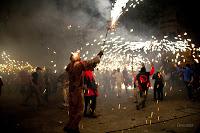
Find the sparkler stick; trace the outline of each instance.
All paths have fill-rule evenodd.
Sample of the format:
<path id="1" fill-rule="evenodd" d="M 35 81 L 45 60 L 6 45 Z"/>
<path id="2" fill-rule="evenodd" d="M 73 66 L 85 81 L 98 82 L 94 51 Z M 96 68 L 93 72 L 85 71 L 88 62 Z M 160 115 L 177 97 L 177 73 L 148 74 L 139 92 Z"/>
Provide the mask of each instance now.
<path id="1" fill-rule="evenodd" d="M 105 37 L 103 43 L 103 51 L 105 50 L 106 38 L 107 40 L 108 33 L 111 29 L 112 28 L 111 25 L 111 21 L 108 21 L 107 24 L 106 32 Z"/>
<path id="2" fill-rule="evenodd" d="M 107 28 L 106 33 L 104 40 L 103 47 L 105 46 L 106 41 L 109 29 L 110 28 Z"/>

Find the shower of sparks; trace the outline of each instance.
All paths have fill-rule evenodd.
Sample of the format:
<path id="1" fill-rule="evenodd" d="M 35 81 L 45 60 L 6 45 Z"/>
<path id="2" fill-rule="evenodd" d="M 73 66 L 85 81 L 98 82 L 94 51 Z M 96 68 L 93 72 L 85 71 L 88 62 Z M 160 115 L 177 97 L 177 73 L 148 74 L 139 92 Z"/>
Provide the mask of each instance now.
<path id="1" fill-rule="evenodd" d="M 119 68 L 123 70 L 124 66 L 127 66 L 127 69 L 131 70 L 133 68 L 134 71 L 138 71 L 141 64 L 141 63 L 150 64 L 151 62 L 155 63 L 159 63 L 163 60 L 176 64 L 185 63 L 183 62 L 189 61 L 183 54 L 191 50 L 195 51 L 193 55 L 194 61 L 199 62 L 199 55 L 196 54 L 200 51 L 200 49 L 198 48 L 194 48 L 192 49 L 190 43 L 187 39 L 182 39 L 180 35 L 176 37 L 175 36 L 175 41 L 168 40 L 168 36 L 164 36 L 161 40 L 156 39 L 153 35 L 151 40 L 143 41 L 131 41 L 121 36 L 117 33 L 113 34 L 110 33 L 110 35 L 105 44 L 106 45 L 101 45 L 103 44 L 103 40 L 100 35 L 100 39 L 95 39 L 95 44 L 94 41 L 93 41 L 86 43 L 86 44 L 82 51 L 87 50 L 82 57 L 83 59 L 87 59 L 95 56 L 95 54 L 93 54 L 99 52 L 94 50 L 93 49 L 97 49 L 97 47 L 99 47 L 104 50 L 104 55 L 102 59 L 101 58 L 101 62 L 98 66 L 99 70 L 103 71 L 107 69 L 107 70 L 111 70 Z M 93 50 L 89 50 L 87 49 L 91 49 Z"/>
<path id="2" fill-rule="evenodd" d="M 132 1 L 128 0 L 116 0 L 115 4 L 113 4 L 113 7 L 111 11 L 111 21 L 112 19 L 111 23 L 111 27 L 115 27 L 116 23 L 116 22 L 123 13 L 128 12 L 129 8 L 133 7 L 133 8 L 137 7 L 135 6 L 141 3 L 140 2 L 144 1 L 142 0 L 139 1 L 139 0 Z"/>
<path id="3" fill-rule="evenodd" d="M 117 0 L 115 4 L 114 5 L 113 9 L 111 11 L 111 17 L 112 21 L 111 25 L 113 26 L 116 22 L 120 16 L 123 12 L 123 9 L 121 9 L 126 7 L 126 3 L 130 0 Z"/>
<path id="4" fill-rule="evenodd" d="M 2 73 L 9 74 L 7 75 L 11 74 L 15 74 L 20 71 L 25 69 L 26 70 L 30 72 L 31 72 L 35 69 L 34 68 L 29 62 L 23 61 L 19 61 L 11 58 L 11 56 L 4 51 L 3 51 L 1 55 L 1 57 L 3 62 L 4 63 L 0 64 L 0 72 Z"/>

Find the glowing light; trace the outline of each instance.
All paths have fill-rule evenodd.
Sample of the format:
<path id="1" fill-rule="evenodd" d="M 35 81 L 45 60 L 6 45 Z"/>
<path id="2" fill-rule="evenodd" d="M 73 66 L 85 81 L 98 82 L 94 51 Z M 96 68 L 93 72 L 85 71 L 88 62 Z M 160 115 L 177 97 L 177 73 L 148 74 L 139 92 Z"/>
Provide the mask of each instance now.
<path id="1" fill-rule="evenodd" d="M 24 69 L 28 71 L 28 72 L 32 72 L 34 69 L 34 67 L 30 64 L 28 62 L 20 61 L 15 60 L 10 58 L 10 54 L 9 56 L 4 50 L 2 53 L 2 56 L 1 56 L 4 62 L 2 63 L 4 64 L 0 64 L 0 72 L 1 72 L 5 73 L 9 75 L 12 74 L 10 73 L 15 74 L 20 71 Z"/>
<path id="2" fill-rule="evenodd" d="M 130 32 L 133 32 L 133 29 L 131 29 Z"/>
<path id="3" fill-rule="evenodd" d="M 158 121 L 160 120 L 160 116 L 157 117 Z"/>
<path id="4" fill-rule="evenodd" d="M 198 59 L 194 59 L 196 63 L 199 63 L 199 60 Z"/>
<path id="5" fill-rule="evenodd" d="M 139 1 L 136 1 L 136 4 L 133 4 L 134 3 L 129 3 L 131 4 L 127 5 L 129 1 L 130 0 L 116 0 L 114 6 L 111 11 L 111 21 L 112 19 L 111 23 L 111 27 L 115 27 L 116 23 L 116 22 L 119 18 L 121 14 L 122 16 L 123 12 L 128 12 L 129 9 L 127 8 L 131 7 L 135 8 L 136 5 L 137 3 L 138 5 L 139 3 Z"/>
<path id="6" fill-rule="evenodd" d="M 54 73 L 57 73 L 57 70 L 54 70 Z"/>
<path id="7" fill-rule="evenodd" d="M 185 61 L 187 60 L 182 58 L 185 57 L 182 53 L 192 50 L 190 47 L 190 43 L 187 41 L 179 41 L 181 40 L 174 41 L 170 41 L 167 36 L 163 37 L 163 39 L 159 40 L 158 41 L 154 35 L 151 40 L 144 41 L 140 40 L 136 41 L 131 41 L 124 37 L 119 35 L 117 32 L 112 32 L 116 34 L 113 34 L 109 37 L 111 38 L 107 38 L 106 44 L 103 46 L 101 46 L 103 39 L 98 42 L 93 43 L 93 41 L 87 43 L 85 49 L 84 48 L 82 49 L 86 51 L 85 52 L 82 57 L 84 57 L 84 59 L 90 58 L 95 55 L 94 54 L 95 51 L 88 51 L 87 45 L 92 44 L 91 47 L 96 48 L 97 46 L 104 50 L 104 55 L 101 61 L 99 65 L 98 63 L 98 67 L 100 71 L 107 69 L 111 70 L 119 68 L 120 68 L 122 71 L 124 66 L 122 64 L 129 66 L 127 70 L 131 70 L 138 71 L 138 66 L 139 66 L 141 62 L 145 62 L 146 64 L 150 64 L 150 62 L 159 62 L 164 59 L 163 58 L 164 53 L 170 55 L 174 54 L 176 56 L 174 57 L 166 57 L 167 60 L 180 64 L 183 63 L 180 61 L 187 62 Z M 199 61 L 197 57 L 200 55 L 196 55 L 197 56 L 194 56 L 196 61 Z M 195 55 L 195 50 L 196 51 L 200 50 L 200 49 L 195 48 L 193 55 Z M 149 52 L 151 56 L 147 56 L 146 54 L 149 54 Z M 175 38 L 180 38 L 181 36 L 177 37 Z M 93 40 L 98 40 L 99 39 L 95 39 Z M 166 82 L 165 85 L 166 87 Z"/>
<path id="8" fill-rule="evenodd" d="M 118 103 L 118 109 L 122 108 L 121 107 L 120 103 L 119 105 Z"/>

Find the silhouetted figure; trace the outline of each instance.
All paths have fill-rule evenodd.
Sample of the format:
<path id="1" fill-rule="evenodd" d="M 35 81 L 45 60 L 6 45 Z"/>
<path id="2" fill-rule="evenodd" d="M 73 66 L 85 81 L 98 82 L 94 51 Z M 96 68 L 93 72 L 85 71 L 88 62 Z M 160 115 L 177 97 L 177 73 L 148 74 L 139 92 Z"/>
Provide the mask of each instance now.
<path id="1" fill-rule="evenodd" d="M 111 74 L 111 88 L 112 92 L 114 92 L 116 85 L 116 76 L 115 78 L 116 69 L 114 69 Z"/>
<path id="2" fill-rule="evenodd" d="M 30 89 L 31 81 L 31 75 L 27 70 L 23 70 L 19 72 L 17 77 L 19 85 L 20 85 L 20 92 L 22 96 L 22 104 L 26 102 L 25 101 L 27 97 L 28 93 L 29 94 L 31 87 Z"/>
<path id="3" fill-rule="evenodd" d="M 117 89 L 117 96 L 121 97 L 119 96 L 121 96 L 122 88 L 121 88 L 123 81 L 123 76 L 121 72 L 120 73 L 120 68 L 118 68 L 116 73 L 115 74 L 116 81 Z"/>
<path id="4" fill-rule="evenodd" d="M 129 75 L 127 70 L 125 66 L 123 72 L 122 70 L 123 78 L 123 82 L 125 86 L 126 93 L 127 93 L 127 89 L 129 84 Z"/>
<path id="5" fill-rule="evenodd" d="M 163 76 L 162 77 L 161 72 L 157 72 L 153 75 L 152 79 L 154 79 L 155 80 L 154 85 L 154 99 L 157 100 L 161 100 L 162 102 L 163 98 L 163 87 L 164 89 Z"/>
<path id="6" fill-rule="evenodd" d="M 111 81 L 110 72 L 106 69 L 104 74 L 103 75 L 103 86 L 104 92 L 103 93 L 107 95 L 110 94 L 111 86 Z"/>
<path id="7" fill-rule="evenodd" d="M 31 97 L 32 98 L 35 94 L 37 105 L 36 106 L 36 108 L 43 104 L 42 101 L 42 90 L 44 86 L 42 81 L 42 77 L 41 75 L 42 69 L 39 67 L 37 67 L 35 72 L 32 73 L 31 88 L 31 89 L 28 95 L 27 96 L 26 100 L 25 98 L 25 103 L 24 103 L 26 106 L 29 101 Z"/>
<path id="8" fill-rule="evenodd" d="M 193 99 L 193 90 L 191 89 L 193 89 L 192 85 L 193 79 L 193 71 L 190 66 L 190 64 L 186 64 L 185 68 L 181 69 L 180 71 L 183 75 L 183 80 L 185 84 L 186 90 L 187 88 L 187 93 L 188 97 L 190 100 Z"/>

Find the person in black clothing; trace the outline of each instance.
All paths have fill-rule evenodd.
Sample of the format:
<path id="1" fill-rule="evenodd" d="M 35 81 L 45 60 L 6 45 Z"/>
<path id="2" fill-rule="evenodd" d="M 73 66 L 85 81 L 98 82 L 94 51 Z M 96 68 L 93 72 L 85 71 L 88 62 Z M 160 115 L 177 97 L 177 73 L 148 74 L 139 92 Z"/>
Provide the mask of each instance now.
<path id="1" fill-rule="evenodd" d="M 141 105 L 142 108 L 146 107 L 145 106 L 146 100 L 147 98 L 148 90 L 150 86 L 150 76 L 153 75 L 154 71 L 154 66 L 155 65 L 151 64 L 151 68 L 150 72 L 147 72 L 145 67 L 143 63 L 142 66 L 142 67 L 140 71 L 136 76 L 136 81 L 134 82 L 136 82 L 139 89 L 139 95 L 140 99 L 137 104 L 136 107 L 137 110 L 139 110 Z"/>
<path id="2" fill-rule="evenodd" d="M 0 97 L 1 95 L 1 89 L 3 85 L 2 77 L 0 75 Z"/>
<path id="3" fill-rule="evenodd" d="M 154 79 L 155 80 L 154 85 L 154 99 L 157 100 L 161 100 L 162 102 L 163 98 L 163 89 L 164 87 L 163 78 L 161 74 L 161 72 L 158 72 L 154 74 L 152 79 Z"/>
<path id="4" fill-rule="evenodd" d="M 25 104 L 26 106 L 31 97 L 33 97 L 34 94 L 36 97 L 37 102 L 37 106 L 38 106 L 42 105 L 42 101 L 41 86 L 41 80 L 40 78 L 42 77 L 40 77 L 42 69 L 39 67 L 37 67 L 36 70 L 36 72 L 33 72 L 32 75 L 32 81 L 30 87 L 31 85 L 31 89 L 25 100 L 24 106 Z"/>

